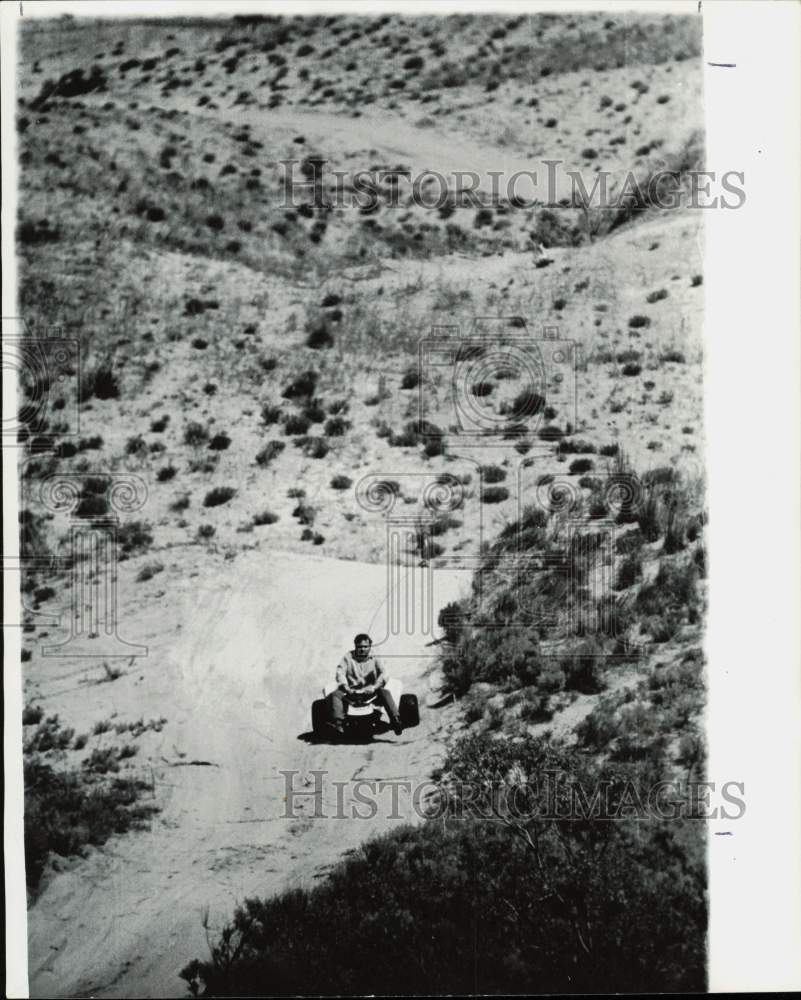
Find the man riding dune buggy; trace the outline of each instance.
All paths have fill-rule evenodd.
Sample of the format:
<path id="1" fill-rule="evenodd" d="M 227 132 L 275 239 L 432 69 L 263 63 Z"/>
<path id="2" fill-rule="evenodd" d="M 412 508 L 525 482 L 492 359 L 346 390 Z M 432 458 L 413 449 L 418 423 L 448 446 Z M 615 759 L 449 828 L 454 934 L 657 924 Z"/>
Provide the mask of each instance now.
<path id="1" fill-rule="evenodd" d="M 312 723 L 315 734 L 322 736 L 332 728 L 337 738 L 342 739 L 348 730 L 367 737 L 380 730 L 381 710 L 385 712 L 391 728 L 398 735 L 402 734 L 404 726 L 415 726 L 420 722 L 416 696 L 409 694 L 401 695 L 401 681 L 389 679 L 377 657 L 371 655 L 372 640 L 366 633 L 359 633 L 354 640 L 354 649 L 345 654 L 337 667 L 335 684 L 326 686 L 323 698 L 312 704 Z"/>

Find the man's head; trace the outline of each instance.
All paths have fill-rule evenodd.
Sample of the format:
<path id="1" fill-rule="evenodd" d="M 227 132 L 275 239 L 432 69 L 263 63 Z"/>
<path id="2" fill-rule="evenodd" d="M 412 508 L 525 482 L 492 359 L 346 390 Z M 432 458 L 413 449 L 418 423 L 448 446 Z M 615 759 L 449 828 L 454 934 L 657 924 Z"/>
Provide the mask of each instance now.
<path id="1" fill-rule="evenodd" d="M 364 660 L 369 656 L 372 644 L 371 638 L 365 633 L 360 633 L 354 637 L 354 646 L 355 658 L 360 661 Z"/>

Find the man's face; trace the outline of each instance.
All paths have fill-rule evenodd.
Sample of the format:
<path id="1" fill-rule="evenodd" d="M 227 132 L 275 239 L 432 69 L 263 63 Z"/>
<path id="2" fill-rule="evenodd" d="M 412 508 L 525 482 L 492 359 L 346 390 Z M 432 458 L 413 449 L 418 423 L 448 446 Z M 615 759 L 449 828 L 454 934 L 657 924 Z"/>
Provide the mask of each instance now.
<path id="1" fill-rule="evenodd" d="M 360 661 L 366 660 L 370 653 L 371 645 L 370 641 L 366 640 L 361 640 L 355 644 L 355 649 L 356 659 Z"/>

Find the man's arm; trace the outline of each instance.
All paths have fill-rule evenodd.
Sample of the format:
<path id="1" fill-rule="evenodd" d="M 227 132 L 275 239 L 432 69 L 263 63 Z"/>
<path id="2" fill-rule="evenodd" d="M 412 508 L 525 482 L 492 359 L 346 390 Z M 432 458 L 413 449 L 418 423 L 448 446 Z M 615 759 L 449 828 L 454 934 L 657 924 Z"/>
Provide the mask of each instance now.
<path id="1" fill-rule="evenodd" d="M 352 689 L 347 680 L 347 658 L 343 657 L 336 669 L 336 682 L 339 688 L 348 693 L 352 693 Z"/>
<path id="2" fill-rule="evenodd" d="M 378 690 L 385 686 L 387 681 L 386 674 L 378 658 L 374 658 L 375 674 L 375 681 L 372 686 L 374 690 Z"/>

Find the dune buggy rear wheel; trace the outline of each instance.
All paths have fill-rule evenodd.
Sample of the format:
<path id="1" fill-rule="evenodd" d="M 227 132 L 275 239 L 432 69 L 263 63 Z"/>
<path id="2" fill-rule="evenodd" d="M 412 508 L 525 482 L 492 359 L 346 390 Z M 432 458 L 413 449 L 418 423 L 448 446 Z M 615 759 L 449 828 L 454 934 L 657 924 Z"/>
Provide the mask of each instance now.
<path id="1" fill-rule="evenodd" d="M 313 702 L 311 707 L 312 729 L 314 734 L 320 736 L 325 734 L 328 724 L 328 714 L 326 701 L 323 699 L 318 699 Z"/>
<path id="2" fill-rule="evenodd" d="M 413 694 L 405 694 L 401 696 L 399 706 L 399 713 L 401 724 L 405 727 L 416 727 L 419 723 L 419 708 L 417 696 Z"/>

